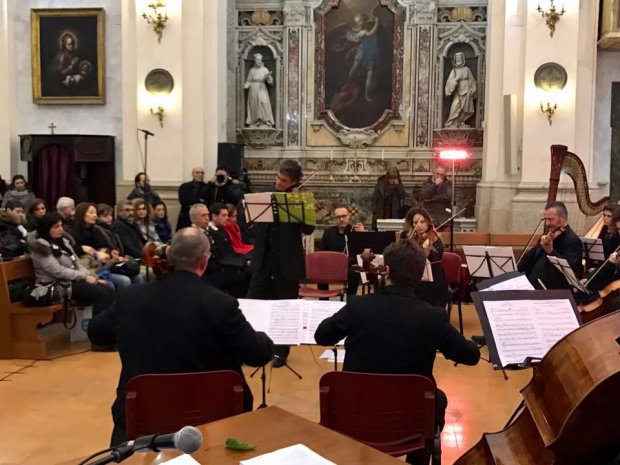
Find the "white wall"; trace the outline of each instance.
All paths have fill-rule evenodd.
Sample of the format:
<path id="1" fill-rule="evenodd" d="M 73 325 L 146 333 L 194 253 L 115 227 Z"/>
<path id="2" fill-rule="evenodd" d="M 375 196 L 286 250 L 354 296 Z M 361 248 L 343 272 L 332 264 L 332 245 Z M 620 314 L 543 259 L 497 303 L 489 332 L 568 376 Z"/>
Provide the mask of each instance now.
<path id="1" fill-rule="evenodd" d="M 620 52 L 600 50 L 598 52 L 596 72 L 596 99 L 594 119 L 594 150 L 593 148 L 594 174 L 596 179 L 603 181 L 610 179 L 611 130 L 610 124 L 611 110 L 611 96 L 612 82 L 620 82 Z"/>

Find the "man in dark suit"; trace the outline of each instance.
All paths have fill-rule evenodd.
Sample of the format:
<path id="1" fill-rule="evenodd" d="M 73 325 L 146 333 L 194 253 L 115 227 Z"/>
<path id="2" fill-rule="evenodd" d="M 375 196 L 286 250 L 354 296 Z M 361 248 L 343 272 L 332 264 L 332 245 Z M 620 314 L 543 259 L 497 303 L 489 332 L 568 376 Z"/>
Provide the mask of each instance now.
<path id="1" fill-rule="evenodd" d="M 207 185 L 204 181 L 204 168 L 200 167 L 195 167 L 192 171 L 192 181 L 180 185 L 178 191 L 179 202 L 181 207 L 177 223 L 176 231 L 191 225 L 189 214 L 190 207 L 195 204 L 200 203 L 206 203 L 207 193 Z"/>
<path id="2" fill-rule="evenodd" d="M 298 223 L 256 223 L 252 230 L 256 239 L 251 266 L 253 272 L 247 297 L 251 299 L 297 299 L 300 280 L 305 277 L 305 258 L 302 241 L 302 234 L 312 234 L 315 226 Z M 275 192 L 290 192 L 299 185 L 303 174 L 301 166 L 295 160 L 283 160 L 280 164 L 275 183 Z M 290 346 L 276 346 L 273 366 L 277 368 L 284 365 L 290 350 Z"/>
<path id="3" fill-rule="evenodd" d="M 142 253 L 145 242 L 139 229 L 133 222 L 134 212 L 133 204 L 129 201 L 125 200 L 118 204 L 117 208 L 118 216 L 111 226 L 112 230 L 119 236 L 126 254 L 132 257 L 142 259 Z"/>
<path id="4" fill-rule="evenodd" d="M 340 252 L 349 255 L 348 239 L 351 231 L 364 231 L 364 225 L 359 222 L 354 225 L 350 225 L 351 214 L 348 208 L 344 206 L 340 206 L 335 209 L 333 214 L 335 225 L 325 230 L 321 240 L 321 251 L 327 251 Z M 347 295 L 356 295 L 360 280 L 360 274 L 353 270 L 349 265 L 348 275 Z"/>
<path id="5" fill-rule="evenodd" d="M 115 401 L 112 410 L 115 425 L 111 443 L 116 444 L 125 440 L 125 390 L 127 382 L 133 377 L 143 374 L 196 372 L 222 370 L 234 370 L 242 375 L 241 362 L 253 366 L 262 366 L 271 359 L 273 350 L 272 342 L 266 334 L 254 331 L 241 312 L 237 300 L 203 283 L 200 278 L 207 266 L 210 254 L 210 244 L 208 238 L 197 228 L 186 228 L 176 233 L 167 251 L 168 258 L 176 270 L 164 279 L 141 285 L 132 286 L 119 293 L 114 308 L 99 315 L 91 321 L 88 331 L 90 339 L 96 344 L 108 344 L 116 342 L 122 362 L 122 368 Z M 246 384 L 244 392 L 244 411 L 252 410 L 252 394 Z"/>
<path id="6" fill-rule="evenodd" d="M 523 259 L 519 262 L 518 270 L 526 275 L 528 279 L 535 288 L 542 289 L 541 281 L 546 289 L 570 289 L 571 287 L 562 274 L 546 257 L 551 256 L 566 259 L 577 278 L 581 278 L 583 269 L 582 264 L 583 247 L 580 239 L 572 230 L 568 224 L 568 215 L 566 207 L 562 202 L 554 202 L 547 205 L 544 211 L 545 228 L 549 232 L 542 236 L 539 244 L 524 254 Z"/>
<path id="7" fill-rule="evenodd" d="M 343 308 L 331 317 L 323 321 L 316 330 L 315 339 L 318 344 L 328 346 L 333 345 L 346 337 L 345 344 L 346 354 L 343 369 L 347 371 L 389 374 L 416 374 L 425 376 L 434 381 L 432 371 L 437 349 L 447 358 L 464 365 L 475 365 L 481 357 L 476 343 L 466 340 L 450 323 L 445 309 L 432 306 L 416 297 L 415 288 L 421 280 L 426 260 L 424 251 L 412 241 L 402 239 L 386 247 L 383 253 L 388 275 L 388 285 L 377 293 L 351 298 Z M 436 400 L 436 424 L 443 428 L 447 400 L 446 395 L 438 388 Z M 422 454 L 408 454 L 407 463 L 426 463 Z"/>

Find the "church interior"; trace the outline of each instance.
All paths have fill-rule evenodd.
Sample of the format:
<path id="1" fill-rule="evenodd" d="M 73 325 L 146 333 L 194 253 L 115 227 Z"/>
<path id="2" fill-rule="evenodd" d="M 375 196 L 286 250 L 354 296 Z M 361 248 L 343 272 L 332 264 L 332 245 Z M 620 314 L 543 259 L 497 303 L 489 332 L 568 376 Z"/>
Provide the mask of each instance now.
<path id="1" fill-rule="evenodd" d="M 448 195 L 433 213 L 444 248 L 463 256 L 463 246 L 509 246 L 522 256 L 536 235 L 551 202 L 562 202 L 571 230 L 581 237 L 600 230 L 603 206 L 620 200 L 620 0 L 0 0 L 0 92 L 6 102 L 0 115 L 0 177 L 8 184 L 18 174 L 51 211 L 60 197 L 120 208 L 142 172 L 165 206 L 173 230 L 183 212 L 179 186 L 192 180 L 197 167 L 202 167 L 206 183 L 223 167 L 252 192 L 271 192 L 282 160 L 293 160 L 303 169 L 302 188 L 312 192 L 316 229 L 303 241 L 306 253 L 321 250 L 322 233 L 334 225 L 337 208 L 347 208 L 350 222 L 370 232 L 381 218 L 387 231 L 401 230 L 408 207 L 422 207 L 424 186 L 442 173 Z M 36 357 L 10 350 L 13 305 L 5 295 L 0 300 L 0 465 L 71 464 L 108 445 L 113 425 L 111 411 L 122 362 L 117 352 L 91 352 L 89 342 L 72 343 L 69 352 Z M 441 441 L 443 464 L 620 464 L 620 448 L 614 462 L 591 456 L 585 461 L 555 461 L 547 455 L 485 461 L 480 457 L 457 461 L 486 434 L 503 430 L 536 371 L 531 367 L 504 372 L 484 361 L 470 367 L 437 355 L 433 375 L 449 399 Z M 320 358 L 325 346 L 295 345 L 287 359 L 303 379 L 284 369 L 267 368 L 267 402 L 317 424 L 320 416 L 319 378 L 333 369 L 333 363 Z M 466 338 L 487 333 L 471 300 L 451 305 L 450 322 Z M 620 408 L 617 394 L 599 405 L 589 421 L 610 427 L 606 437 L 620 440 L 616 425 L 602 419 Z M 377 199 L 377 187 L 392 175 L 404 193 L 395 205 Z M 244 364 L 243 371 L 257 407 L 261 399 L 261 376 Z M 160 456 L 141 453 L 126 463 L 163 463 Z M 620 386 L 620 360 L 607 363 L 614 386 Z M 618 311 L 610 325 L 620 338 Z M 481 357 L 489 359 L 489 348 L 480 344 Z M 570 154 L 566 160 L 552 158 L 552 153 Z M 567 224 L 551 229 L 562 234 Z"/>

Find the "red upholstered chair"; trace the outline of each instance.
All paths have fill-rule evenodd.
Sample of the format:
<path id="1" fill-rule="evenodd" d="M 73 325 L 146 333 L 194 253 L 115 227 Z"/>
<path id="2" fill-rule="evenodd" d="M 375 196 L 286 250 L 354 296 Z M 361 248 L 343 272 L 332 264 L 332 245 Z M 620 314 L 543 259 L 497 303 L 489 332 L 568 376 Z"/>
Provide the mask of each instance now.
<path id="1" fill-rule="evenodd" d="M 374 374 L 347 372 L 330 372 L 322 376 L 320 383 L 320 425 L 346 435 L 395 457 L 407 454 L 412 451 L 425 449 L 433 454 L 433 464 L 440 463 L 441 452 L 439 430 L 435 425 L 435 407 L 436 387 L 430 379 L 417 375 Z"/>
<path id="2" fill-rule="evenodd" d="M 318 298 L 327 299 L 333 297 L 340 297 L 342 301 L 346 291 L 348 276 L 348 257 L 345 253 L 325 251 L 312 252 L 306 256 L 306 281 L 318 284 L 339 284 L 343 286 L 342 288 L 324 290 L 306 286 L 300 286 L 299 293 L 299 297 Z"/>
<path id="3" fill-rule="evenodd" d="M 233 371 L 226 370 L 222 371 L 170 374 L 151 374 L 136 376 L 128 382 L 126 392 L 126 424 L 128 440 L 143 435 L 174 432 L 186 425 L 196 426 L 209 422 L 243 413 L 243 395 L 244 381 L 242 375 Z"/>
<path id="4" fill-rule="evenodd" d="M 463 334 L 463 326 L 461 301 L 459 297 L 461 277 L 461 259 L 458 254 L 449 252 L 444 252 L 442 256 L 441 263 L 449 288 L 449 298 L 447 308 L 449 317 L 451 316 L 452 306 L 456 302 L 458 308 L 459 328 L 461 334 Z"/>

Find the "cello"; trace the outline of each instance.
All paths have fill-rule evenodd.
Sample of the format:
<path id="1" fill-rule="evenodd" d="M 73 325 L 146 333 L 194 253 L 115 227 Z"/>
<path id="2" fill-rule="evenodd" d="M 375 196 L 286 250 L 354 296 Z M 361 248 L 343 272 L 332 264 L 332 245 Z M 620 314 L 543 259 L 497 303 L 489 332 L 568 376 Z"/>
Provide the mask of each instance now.
<path id="1" fill-rule="evenodd" d="M 581 326 L 555 344 L 542 360 L 528 385 L 521 390 L 524 401 L 524 408 L 515 421 L 502 431 L 495 433 L 486 433 L 479 442 L 456 461 L 456 465 L 601 465 L 605 454 L 620 454 L 620 428 L 617 423 L 620 413 L 620 310 Z"/>

